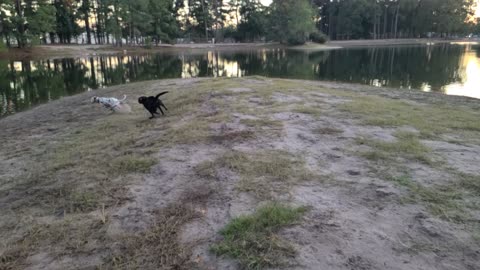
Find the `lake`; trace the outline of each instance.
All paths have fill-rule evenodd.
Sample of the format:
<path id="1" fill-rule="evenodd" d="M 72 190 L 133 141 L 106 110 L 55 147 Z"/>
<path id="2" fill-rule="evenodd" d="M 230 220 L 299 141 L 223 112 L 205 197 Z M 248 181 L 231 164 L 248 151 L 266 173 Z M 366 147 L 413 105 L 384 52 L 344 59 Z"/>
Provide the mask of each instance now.
<path id="1" fill-rule="evenodd" d="M 355 48 L 324 51 L 308 52 L 275 48 L 266 48 L 236 51 L 212 51 L 201 53 L 165 53 L 146 55 L 114 55 L 79 58 L 48 59 L 31 61 L 27 60 L 15 61 L 0 60 L 0 116 L 5 116 L 58 98 L 108 86 L 138 81 L 172 78 L 211 77 L 239 77 L 253 75 L 272 77 L 359 83 L 368 85 L 441 92 L 450 95 L 460 95 L 480 98 L 480 46 L 465 44 L 439 44 L 435 45 Z"/>

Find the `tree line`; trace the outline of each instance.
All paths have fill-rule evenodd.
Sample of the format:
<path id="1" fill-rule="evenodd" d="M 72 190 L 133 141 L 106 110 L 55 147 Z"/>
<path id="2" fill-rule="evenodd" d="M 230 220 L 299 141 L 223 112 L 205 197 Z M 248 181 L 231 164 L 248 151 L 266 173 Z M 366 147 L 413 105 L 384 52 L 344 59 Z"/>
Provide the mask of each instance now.
<path id="1" fill-rule="evenodd" d="M 263 40 L 294 44 L 301 44 L 310 39 L 324 43 L 326 34 L 330 39 L 368 39 L 389 38 L 424 37 L 434 33 L 439 36 L 446 37 L 471 31 L 475 26 L 466 19 L 473 15 L 475 0 L 273 0 L 271 5 L 265 6 L 258 0 L 0 0 L 0 40 L 9 47 L 15 46 L 22 47 L 44 43 L 70 43 L 81 35 L 83 43 L 112 44 L 119 46 L 137 44 L 152 45 L 162 43 L 172 43 L 183 40 L 204 42 L 228 39 L 240 42 Z"/>
<path id="2" fill-rule="evenodd" d="M 386 38 L 407 38 L 427 37 L 431 35 L 438 37 L 448 37 L 467 33 L 476 29 L 474 14 L 476 4 L 476 0 L 313 0 L 314 4 L 319 8 L 317 27 L 332 39 L 352 39 L 369 38 L 373 39 Z"/>

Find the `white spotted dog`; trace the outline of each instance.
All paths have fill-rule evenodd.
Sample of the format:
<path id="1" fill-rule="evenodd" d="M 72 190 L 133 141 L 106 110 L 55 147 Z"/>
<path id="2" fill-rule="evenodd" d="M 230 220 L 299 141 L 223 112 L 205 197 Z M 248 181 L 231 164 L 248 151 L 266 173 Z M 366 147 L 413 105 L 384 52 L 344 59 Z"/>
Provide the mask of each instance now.
<path id="1" fill-rule="evenodd" d="M 123 99 L 120 100 L 116 98 L 112 97 L 99 97 L 95 96 L 91 98 L 92 103 L 99 103 L 103 105 L 104 107 L 113 111 L 117 111 L 115 110 L 122 106 L 122 105 L 126 99 L 126 97 L 128 96 L 124 95 Z"/>

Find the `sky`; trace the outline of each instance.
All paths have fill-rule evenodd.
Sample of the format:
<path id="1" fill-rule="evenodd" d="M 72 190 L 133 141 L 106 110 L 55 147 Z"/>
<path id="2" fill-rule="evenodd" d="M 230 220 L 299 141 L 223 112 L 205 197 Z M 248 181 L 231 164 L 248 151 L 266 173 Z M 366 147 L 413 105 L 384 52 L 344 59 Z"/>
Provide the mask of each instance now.
<path id="1" fill-rule="evenodd" d="M 270 5 L 272 2 L 272 0 L 260 0 L 263 5 Z"/>
<path id="2" fill-rule="evenodd" d="M 476 17 L 480 17 L 480 0 L 477 0 L 476 15 Z"/>

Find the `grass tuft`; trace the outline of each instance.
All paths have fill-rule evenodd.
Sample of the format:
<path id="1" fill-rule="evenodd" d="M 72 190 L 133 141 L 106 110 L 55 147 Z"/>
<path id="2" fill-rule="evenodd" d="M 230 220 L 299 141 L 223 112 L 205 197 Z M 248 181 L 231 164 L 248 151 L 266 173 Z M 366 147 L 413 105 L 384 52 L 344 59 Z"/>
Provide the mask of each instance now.
<path id="1" fill-rule="evenodd" d="M 245 125 L 249 127 L 262 128 L 262 127 L 275 128 L 282 128 L 283 126 L 282 122 L 277 120 L 271 120 L 266 118 L 262 118 L 260 119 L 242 119 L 241 118 L 240 123 Z"/>
<path id="2" fill-rule="evenodd" d="M 313 133 L 323 135 L 334 135 L 338 134 L 343 133 L 343 130 L 332 127 L 320 127 L 313 130 Z"/>
<path id="3" fill-rule="evenodd" d="M 220 232 L 224 239 L 218 243 L 213 245 L 211 249 L 216 255 L 225 255 L 237 259 L 246 269 L 261 269 L 267 267 L 277 267 L 286 264 L 286 259 L 295 256 L 295 250 L 291 245 L 276 234 L 279 229 L 293 224 L 299 220 L 306 209 L 302 207 L 298 208 L 294 208 L 275 203 L 270 203 L 258 209 L 253 214 L 238 217 L 229 222 Z"/>
<path id="4" fill-rule="evenodd" d="M 192 265 L 191 258 L 191 248 L 181 244 L 178 238 L 181 232 L 182 226 L 196 218 L 197 214 L 191 209 L 179 204 L 174 204 L 155 214 L 155 220 L 153 226 L 149 229 L 139 233 L 126 235 L 119 241 L 115 245 L 116 249 L 112 253 L 105 261 L 104 267 L 114 269 L 191 269 Z"/>
<path id="5" fill-rule="evenodd" d="M 314 116 L 318 116 L 317 117 L 322 115 L 322 110 L 318 108 L 310 106 L 304 105 L 296 105 L 298 106 L 294 107 L 292 111 L 298 113 L 306 114 Z"/>
<path id="6" fill-rule="evenodd" d="M 146 157 L 141 157 L 134 155 L 129 155 L 114 159 L 111 164 L 114 170 L 115 170 L 119 173 L 147 173 L 150 169 L 156 162 L 156 160 L 152 158 Z"/>
<path id="7" fill-rule="evenodd" d="M 462 223 L 469 218 L 469 214 L 466 210 L 466 205 L 464 201 L 464 194 L 454 186 L 457 184 L 449 185 L 442 185 L 427 187 L 413 181 L 410 176 L 406 175 L 396 177 L 390 177 L 389 179 L 398 185 L 406 188 L 410 191 L 410 195 L 406 198 L 406 202 L 420 202 L 426 205 L 429 211 L 434 215 L 447 220 L 459 223 Z"/>
<path id="8" fill-rule="evenodd" d="M 216 160 L 203 162 L 195 167 L 197 174 L 203 177 L 214 178 L 216 177 L 218 169 L 223 168 L 227 169 L 238 175 L 240 179 L 238 186 L 239 190 L 253 193 L 258 197 L 264 199 L 271 199 L 277 193 L 286 191 L 290 185 L 295 182 L 311 179 L 313 175 L 305 166 L 305 161 L 302 159 L 284 151 L 274 150 L 268 151 L 261 151 L 257 153 L 249 154 L 243 152 L 235 151 L 228 152 Z"/>
<path id="9" fill-rule="evenodd" d="M 377 140 L 364 138 L 362 137 L 356 139 L 357 144 L 366 145 L 372 148 L 374 150 L 360 153 L 360 155 L 370 160 L 374 160 L 378 161 L 383 160 L 394 160 L 398 158 L 412 159 L 428 165 L 433 165 L 434 163 L 429 156 L 430 149 L 422 144 L 415 133 L 401 132 L 397 132 L 395 135 L 398 139 L 393 142 L 388 142 Z"/>

